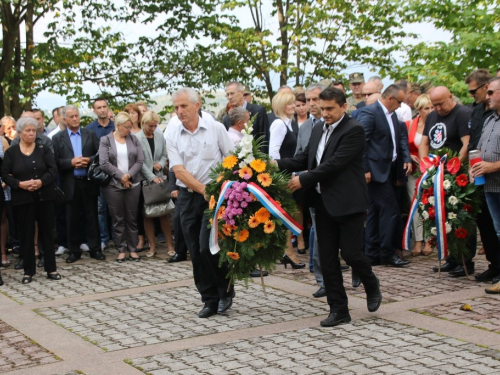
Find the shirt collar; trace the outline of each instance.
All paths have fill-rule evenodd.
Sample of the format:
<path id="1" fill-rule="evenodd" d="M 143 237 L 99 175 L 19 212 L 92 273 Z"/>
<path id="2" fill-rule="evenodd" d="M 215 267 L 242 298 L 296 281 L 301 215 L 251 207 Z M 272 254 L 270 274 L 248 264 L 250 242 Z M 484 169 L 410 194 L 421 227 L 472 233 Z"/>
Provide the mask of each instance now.
<path id="1" fill-rule="evenodd" d="M 71 131 L 69 128 L 67 128 L 68 134 L 71 138 L 71 135 L 80 135 L 81 137 L 81 128 L 80 126 L 76 132 Z"/>
<path id="2" fill-rule="evenodd" d="M 192 133 L 186 128 L 182 122 L 181 123 L 181 130 L 185 131 L 191 134 L 195 134 L 201 128 L 208 129 L 208 127 L 206 123 L 203 118 L 198 115 L 198 126 L 194 132 Z"/>
<path id="3" fill-rule="evenodd" d="M 247 107 L 248 102 L 245 100 L 244 101 L 242 107 L 242 108 L 246 109 Z"/>
<path id="4" fill-rule="evenodd" d="M 333 129 L 330 131 L 333 131 L 340 123 L 343 119 L 345 115 L 343 115 L 341 119 L 340 119 L 336 122 L 328 126 L 325 124 L 324 123 L 323 130 L 323 131 Z"/>
<path id="5" fill-rule="evenodd" d="M 392 112 L 389 112 L 387 108 L 384 106 L 380 100 L 378 100 L 378 102 L 381 106 L 383 110 L 386 115 L 392 115 Z"/>

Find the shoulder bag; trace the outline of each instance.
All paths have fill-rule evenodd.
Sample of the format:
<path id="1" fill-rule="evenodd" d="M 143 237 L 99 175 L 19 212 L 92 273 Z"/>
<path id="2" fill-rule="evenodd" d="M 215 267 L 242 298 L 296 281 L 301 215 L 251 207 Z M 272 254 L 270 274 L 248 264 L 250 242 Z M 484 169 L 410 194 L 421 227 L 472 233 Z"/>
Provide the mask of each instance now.
<path id="1" fill-rule="evenodd" d="M 98 151 L 92 162 L 89 166 L 87 172 L 88 180 L 98 185 L 102 185 L 102 186 L 106 185 L 110 182 L 111 178 L 109 174 L 103 171 L 99 163 L 99 153 Z M 110 147 L 108 144 L 108 153 Z"/>
<path id="2" fill-rule="evenodd" d="M 167 203 L 171 198 L 171 186 L 167 180 L 164 180 L 158 184 L 153 182 L 154 181 L 148 182 L 144 181 L 143 183 L 142 190 L 144 198 L 145 205 L 149 205 L 162 202 Z"/>

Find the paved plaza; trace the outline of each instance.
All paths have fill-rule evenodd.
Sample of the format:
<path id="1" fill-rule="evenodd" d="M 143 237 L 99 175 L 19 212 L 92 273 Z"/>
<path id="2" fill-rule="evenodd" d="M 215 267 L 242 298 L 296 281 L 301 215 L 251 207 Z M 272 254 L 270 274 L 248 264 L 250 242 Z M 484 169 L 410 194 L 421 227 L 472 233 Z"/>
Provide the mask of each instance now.
<path id="1" fill-rule="evenodd" d="M 0 374 L 24 375 L 165 374 L 483 374 L 500 374 L 500 296 L 484 294 L 484 288 L 491 284 L 476 282 L 473 277 L 456 279 L 430 270 L 437 262 L 435 256 L 412 258 L 408 268 L 375 267 L 385 301 L 377 313 L 368 313 L 363 287 L 352 289 L 350 270 L 343 273 L 349 299 L 352 323 L 332 328 L 322 328 L 318 323 L 328 315 L 326 299 L 314 299 L 311 294 L 317 290 L 313 276 L 308 269 L 299 270 L 285 269 L 281 265 L 265 279 L 265 292 L 257 279 L 249 284 L 237 283 L 234 305 L 228 312 L 201 320 L 196 315 L 202 306 L 192 278 L 190 262 L 166 264 L 166 249 L 159 246 L 159 256 L 139 262 L 115 263 L 115 249 L 106 250 L 107 262 L 98 262 L 86 256 L 79 262 L 69 265 L 64 262 L 64 257 L 58 258 L 59 271 L 64 278 L 58 282 L 47 280 L 41 272 L 30 285 L 21 285 L 22 272 L 11 268 L 1 270 L 6 285 L 0 287 Z M 477 272 L 488 267 L 483 255 L 475 259 Z M 459 310 L 464 302 L 472 306 L 472 311 Z"/>

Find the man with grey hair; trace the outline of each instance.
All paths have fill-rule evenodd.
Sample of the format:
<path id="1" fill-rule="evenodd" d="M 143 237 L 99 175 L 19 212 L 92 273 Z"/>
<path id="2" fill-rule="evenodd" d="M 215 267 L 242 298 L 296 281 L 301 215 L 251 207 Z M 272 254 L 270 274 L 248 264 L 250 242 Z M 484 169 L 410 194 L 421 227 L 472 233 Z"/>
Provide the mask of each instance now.
<path id="1" fill-rule="evenodd" d="M 245 127 L 248 123 L 250 118 L 250 113 L 245 109 L 241 107 L 236 107 L 229 112 L 230 122 L 231 126 L 228 130 L 228 134 L 235 146 L 238 146 L 243 136 L 241 132 Z"/>
<path id="2" fill-rule="evenodd" d="M 381 93 L 383 89 L 384 85 L 380 76 L 373 76 L 368 79 L 368 82 L 374 82 L 377 86 L 377 92 Z"/>
<path id="3" fill-rule="evenodd" d="M 225 89 L 228 100 L 233 108 L 242 107 L 250 112 L 250 118 L 254 118 L 256 115 L 253 125 L 253 135 L 256 139 L 264 135 L 264 142 L 262 146 L 261 151 L 267 154 L 268 153 L 269 131 L 269 123 L 267 114 L 265 108 L 256 104 L 251 104 L 246 101 L 244 97 L 244 86 L 238 82 L 234 81 L 228 83 Z M 230 122 L 229 115 L 225 115 L 223 122 L 228 130 L 230 126 Z"/>
<path id="4" fill-rule="evenodd" d="M 234 295 L 234 290 L 226 276 L 228 272 L 227 263 L 219 268 L 219 255 L 210 253 L 209 239 L 210 231 L 207 227 L 209 218 L 205 213 L 208 207 L 208 203 L 205 198 L 205 187 L 211 180 L 209 176 L 210 170 L 227 155 L 233 149 L 234 145 L 223 125 L 212 118 L 203 118 L 199 116 L 198 111 L 201 105 L 196 91 L 190 88 L 182 88 L 173 93 L 172 98 L 174 107 L 180 122 L 171 124 L 167 128 L 165 135 L 170 164 L 177 179 L 176 185 L 180 188 L 177 202 L 180 212 L 180 217 L 184 235 L 193 265 L 193 273 L 196 286 L 201 296 L 204 307 L 197 315 L 201 318 L 207 318 L 218 313 L 223 313 L 231 307 Z M 235 95 L 243 97 L 243 93 L 238 91 L 239 86 L 234 82 L 228 88 L 230 101 Z"/>
<path id="5" fill-rule="evenodd" d="M 65 194 L 67 226 L 69 253 L 66 263 L 72 263 L 78 261 L 81 257 L 82 251 L 80 247 L 80 211 L 82 207 L 85 217 L 86 233 L 90 257 L 99 260 L 106 260 L 101 250 L 97 210 L 97 200 L 99 193 L 99 186 L 88 180 L 87 175 L 87 168 L 96 156 L 99 148 L 99 141 L 95 132 L 81 127 L 79 109 L 72 105 L 68 105 L 62 109 L 62 117 L 67 125 L 67 129 L 56 134 L 53 138 L 55 158 L 59 173 L 61 188 Z"/>

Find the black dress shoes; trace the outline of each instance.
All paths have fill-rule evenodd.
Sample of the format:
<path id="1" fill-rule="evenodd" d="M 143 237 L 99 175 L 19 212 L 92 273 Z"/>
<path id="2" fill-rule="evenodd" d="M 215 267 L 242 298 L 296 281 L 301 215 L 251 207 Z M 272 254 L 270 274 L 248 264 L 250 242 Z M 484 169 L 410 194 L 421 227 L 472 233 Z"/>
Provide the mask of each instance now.
<path id="1" fill-rule="evenodd" d="M 355 288 L 359 287 L 361 283 L 361 281 L 359 277 L 356 273 L 353 272 L 352 275 L 352 286 Z"/>
<path id="2" fill-rule="evenodd" d="M 44 257 L 40 258 L 37 264 L 37 267 L 40 268 L 44 267 L 44 258 L 42 258 Z"/>
<path id="3" fill-rule="evenodd" d="M 327 296 L 325 287 L 320 287 L 316 292 L 311 295 L 316 298 L 321 298 Z"/>
<path id="4" fill-rule="evenodd" d="M 499 282 L 500 282 L 500 276 L 496 277 L 492 279 L 492 283 L 495 284 Z"/>
<path id="5" fill-rule="evenodd" d="M 102 251 L 98 251 L 94 252 L 89 252 L 89 256 L 94 259 L 99 260 L 105 260 L 106 258 Z"/>
<path id="6" fill-rule="evenodd" d="M 369 312 L 374 312 L 378 310 L 381 304 L 382 300 L 382 295 L 380 289 L 380 284 L 378 278 L 377 279 L 377 286 L 376 290 L 370 293 L 367 293 L 367 307 Z"/>
<path id="7" fill-rule="evenodd" d="M 199 318 L 207 318 L 216 314 L 217 314 L 217 310 L 216 307 L 212 306 L 206 304 L 202 310 L 198 313 Z"/>
<path id="8" fill-rule="evenodd" d="M 407 265 L 411 262 L 403 260 L 402 260 L 395 255 L 390 258 L 382 260 L 381 264 L 395 267 L 402 267 Z"/>
<path id="9" fill-rule="evenodd" d="M 66 263 L 73 263 L 81 259 L 81 254 L 70 254 L 66 260 Z"/>
<path id="10" fill-rule="evenodd" d="M 15 264 L 14 269 L 19 270 L 19 269 L 23 269 L 24 267 L 24 263 L 23 259 L 21 259 L 18 261 L 19 262 Z"/>
<path id="11" fill-rule="evenodd" d="M 331 312 L 328 317 L 320 322 L 320 325 L 324 327 L 331 327 L 336 326 L 342 324 L 349 323 L 351 320 L 349 313 L 337 313 Z"/>
<path id="12" fill-rule="evenodd" d="M 1 273 L 0 276 L 0 285 L 1 287 L 4 283 L 3 280 L 1 276 Z"/>
<path id="13" fill-rule="evenodd" d="M 223 313 L 229 309 L 232 305 L 235 294 L 234 289 L 232 293 L 230 296 L 224 298 L 220 298 L 218 303 L 217 312 L 218 314 Z"/>
<path id="14" fill-rule="evenodd" d="M 500 271 L 489 268 L 487 270 L 480 274 L 475 276 L 476 281 L 483 282 L 491 281 L 496 278 L 500 276 Z"/>
<path id="15" fill-rule="evenodd" d="M 441 272 L 449 272 L 453 270 L 457 267 L 457 264 L 448 262 L 447 262 L 440 268 Z M 432 268 L 434 272 L 439 272 L 439 268 L 440 267 L 436 266 Z"/>
<path id="16" fill-rule="evenodd" d="M 187 259 L 187 255 L 183 255 L 175 254 L 175 255 L 167 260 L 168 263 L 179 262 L 188 260 Z"/>
<path id="17" fill-rule="evenodd" d="M 256 269 L 257 270 L 254 270 L 249 273 L 250 277 L 261 277 L 261 275 L 260 271 Z M 262 273 L 262 275 L 263 277 L 268 276 L 268 271 L 263 270 Z"/>
<path id="18" fill-rule="evenodd" d="M 452 271 L 448 272 L 449 275 L 453 277 L 465 277 L 463 276 L 474 274 L 474 263 L 470 264 L 468 264 L 466 265 L 466 269 L 462 266 L 464 265 L 459 265 L 454 269 Z M 467 269 L 467 273 L 466 271 Z"/>

